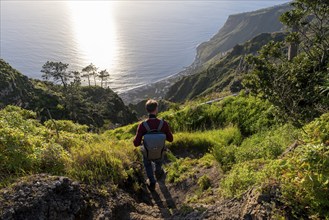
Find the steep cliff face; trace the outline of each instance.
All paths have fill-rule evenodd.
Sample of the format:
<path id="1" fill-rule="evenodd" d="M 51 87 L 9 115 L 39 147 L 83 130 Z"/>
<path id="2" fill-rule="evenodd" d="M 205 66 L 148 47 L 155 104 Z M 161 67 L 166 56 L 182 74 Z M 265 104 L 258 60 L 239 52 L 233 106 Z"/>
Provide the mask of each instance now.
<path id="1" fill-rule="evenodd" d="M 289 10 L 290 6 L 286 4 L 282 5 L 263 9 L 257 11 L 238 14 L 229 16 L 226 22 L 216 35 L 215 35 L 208 41 L 200 44 L 197 48 L 197 54 L 195 60 L 192 65 L 179 73 L 171 77 L 152 84 L 131 90 L 120 95 L 126 103 L 131 103 L 135 104 L 147 98 L 151 98 L 160 99 L 165 97 L 167 98 L 171 98 L 175 92 L 179 93 L 182 91 L 175 91 L 173 90 L 178 89 L 177 84 L 181 83 L 181 77 L 185 81 L 189 79 L 194 86 L 196 78 L 190 77 L 184 77 L 208 70 L 210 65 L 216 65 L 232 48 L 238 44 L 241 44 L 253 38 L 262 33 L 266 33 L 279 32 L 283 27 L 279 20 L 280 15 L 285 11 Z M 202 81 L 199 77 L 199 94 L 204 89 L 204 85 L 208 85 L 207 81 L 212 80 L 204 77 Z M 179 88 L 185 93 L 189 93 L 190 87 L 186 84 L 186 88 L 182 87 Z M 176 100 L 174 97 L 172 100 Z"/>
<path id="2" fill-rule="evenodd" d="M 4 60 L 0 59 L 0 109 L 9 104 L 17 105 L 25 108 L 29 107 L 33 94 L 34 89 L 32 84 L 27 77 L 23 75 L 14 69 L 7 63 Z"/>
<path id="3" fill-rule="evenodd" d="M 54 119 L 68 119 L 82 124 L 86 124 L 94 127 L 111 126 L 115 126 L 115 124 L 128 124 L 138 119 L 132 112 L 123 102 L 121 98 L 112 90 L 99 87 L 79 87 L 71 88 L 66 91 L 60 86 L 52 83 L 38 80 L 32 80 L 23 75 L 8 64 L 4 60 L 0 59 L 0 109 L 8 105 L 15 105 L 20 107 L 38 112 L 39 117 L 43 121 L 49 119 L 50 115 Z"/>
<path id="4" fill-rule="evenodd" d="M 198 65 L 202 64 L 232 48 L 237 44 L 240 44 L 245 42 L 262 33 L 270 33 L 280 31 L 283 27 L 279 20 L 280 15 L 284 12 L 288 10 L 290 6 L 286 4 L 277 6 L 256 11 L 238 14 L 229 16 L 229 17 L 224 25 L 217 34 L 213 36 L 210 40 L 199 45 L 197 49 L 196 63 L 194 64 Z"/>
<path id="5" fill-rule="evenodd" d="M 217 63 L 208 67 L 208 68 L 195 74 L 184 77 L 171 86 L 167 94 L 167 99 L 174 102 L 181 102 L 209 94 L 215 92 L 221 92 L 226 91 L 234 93 L 240 91 L 242 87 L 241 82 L 243 76 L 243 72 L 246 70 L 247 66 L 244 59 L 246 55 L 255 53 L 264 45 L 270 41 L 281 41 L 285 38 L 283 33 L 272 33 L 274 34 L 263 33 L 242 45 L 237 45 Z"/>

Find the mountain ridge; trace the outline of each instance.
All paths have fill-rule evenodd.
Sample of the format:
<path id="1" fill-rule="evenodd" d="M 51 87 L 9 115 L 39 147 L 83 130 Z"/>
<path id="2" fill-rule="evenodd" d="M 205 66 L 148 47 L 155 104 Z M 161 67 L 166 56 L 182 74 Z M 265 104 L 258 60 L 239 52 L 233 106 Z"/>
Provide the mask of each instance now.
<path id="1" fill-rule="evenodd" d="M 207 68 L 208 65 L 215 63 L 224 55 L 237 44 L 242 43 L 255 37 L 259 34 L 266 32 L 276 32 L 281 30 L 283 26 L 279 21 L 280 14 L 291 7 L 287 4 L 281 5 L 250 12 L 241 13 L 229 16 L 223 27 L 208 41 L 200 44 L 197 48 L 197 54 L 193 63 L 182 71 L 178 73 L 157 82 L 130 90 L 119 94 L 120 96 L 126 104 L 130 103 L 135 104 L 145 99 L 150 98 L 161 99 L 165 97 L 170 87 L 171 86 L 185 76 L 192 75 Z M 256 25 L 252 28 L 255 29 L 247 35 L 244 33 L 240 33 L 234 24 L 241 23 L 241 27 L 245 28 L 245 32 L 250 26 L 253 26 L 251 22 L 255 22 L 258 24 L 262 24 L 266 27 L 264 28 L 260 27 L 263 25 Z M 230 40 L 222 39 L 223 35 L 225 37 L 232 33 L 236 36 Z M 272 25 L 267 25 L 262 23 L 264 21 Z M 219 43 L 219 47 L 215 45 Z M 207 55 L 211 52 L 211 56 Z M 248 17 L 253 18 L 248 20 Z M 244 23 L 245 20 L 249 22 Z M 210 47 L 214 46 L 214 48 Z"/>
<path id="2" fill-rule="evenodd" d="M 113 127 L 117 124 L 125 125 L 137 121 L 136 117 L 127 106 L 125 106 L 121 98 L 115 92 L 108 88 L 103 88 L 95 86 L 71 86 L 67 91 L 61 86 L 50 82 L 32 79 L 29 78 L 12 67 L 0 58 L 0 110 L 8 105 L 14 105 L 38 112 L 40 119 L 44 121 L 51 118 L 56 119 L 68 119 L 79 123 L 88 125 L 96 129 L 105 126 Z M 94 110 L 96 105 L 99 111 Z"/>

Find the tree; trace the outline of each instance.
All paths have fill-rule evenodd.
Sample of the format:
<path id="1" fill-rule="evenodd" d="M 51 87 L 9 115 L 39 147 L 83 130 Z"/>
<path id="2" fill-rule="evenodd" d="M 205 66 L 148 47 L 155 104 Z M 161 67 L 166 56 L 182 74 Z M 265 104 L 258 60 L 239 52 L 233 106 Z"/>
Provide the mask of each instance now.
<path id="1" fill-rule="evenodd" d="M 297 44 L 302 43 L 301 50 L 314 60 L 317 60 L 322 67 L 325 67 L 326 60 L 328 59 L 329 37 L 329 4 L 328 0 L 319 0 L 315 1 L 309 0 L 297 0 L 291 3 L 293 9 L 283 14 L 280 19 L 282 23 L 286 24 L 290 29 L 290 33 L 288 37 L 287 36 L 287 41 L 293 44 Z"/>
<path id="2" fill-rule="evenodd" d="M 61 83 L 66 90 L 69 79 L 73 76 L 71 76 L 71 72 L 67 71 L 69 64 L 66 64 L 61 62 L 57 62 L 47 61 L 42 67 L 42 68 L 41 72 L 45 74 L 42 75 L 43 79 L 48 80 L 52 78 L 54 81 L 55 82 L 61 82 Z"/>
<path id="3" fill-rule="evenodd" d="M 90 86 L 91 85 L 90 82 L 90 76 L 93 76 L 94 77 L 95 87 L 96 85 L 96 81 L 97 69 L 92 63 L 90 64 L 84 68 L 82 69 L 83 75 L 82 73 L 82 77 L 87 77 L 88 81 L 88 85 Z"/>
<path id="4" fill-rule="evenodd" d="M 323 113 L 329 111 L 329 100 L 323 89 L 328 81 L 328 72 L 329 64 L 328 60 L 329 14 L 329 2 L 326 0 L 296 0 L 291 3 L 293 9 L 285 13 L 281 16 L 281 20 L 288 28 L 288 34 L 284 42 L 276 43 L 272 42 L 264 46 L 259 52 L 258 56 L 248 56 L 247 61 L 252 67 L 244 83 L 252 92 L 268 100 L 276 107 L 283 118 L 293 121 L 295 124 L 300 126 L 304 123 L 309 121 Z M 289 60 L 287 54 L 287 45 L 298 45 L 298 53 L 291 55 Z"/>
<path id="5" fill-rule="evenodd" d="M 74 79 L 72 83 L 80 86 L 81 84 L 81 76 L 80 78 L 81 73 L 78 71 L 73 71 L 71 72 L 73 76 L 73 80 Z"/>
<path id="6" fill-rule="evenodd" d="M 103 87 L 103 83 L 104 81 L 107 82 L 108 78 L 110 75 L 106 69 L 101 71 L 100 71 L 98 75 L 98 76 L 101 80 L 101 87 Z"/>

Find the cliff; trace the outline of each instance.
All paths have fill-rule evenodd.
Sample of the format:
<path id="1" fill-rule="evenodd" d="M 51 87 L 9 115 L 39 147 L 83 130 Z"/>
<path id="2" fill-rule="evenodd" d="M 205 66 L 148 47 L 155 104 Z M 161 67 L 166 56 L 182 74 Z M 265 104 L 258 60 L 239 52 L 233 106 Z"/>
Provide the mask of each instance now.
<path id="1" fill-rule="evenodd" d="M 287 4 L 282 5 L 250 12 L 242 13 L 229 16 L 229 17 L 223 27 L 208 41 L 200 44 L 197 48 L 197 54 L 194 62 L 187 68 L 179 73 L 172 75 L 172 76 L 150 85 L 140 87 L 120 94 L 125 103 L 131 103 L 135 104 L 147 98 L 154 98 L 159 99 L 170 96 L 165 94 L 170 90 L 172 90 L 171 86 L 181 79 L 182 77 L 190 75 L 206 70 L 209 65 L 216 64 L 225 54 L 226 56 L 228 50 L 232 49 L 235 45 L 244 43 L 262 33 L 271 33 L 280 31 L 283 27 L 279 20 L 279 17 L 283 12 L 288 10 L 290 6 Z"/>
<path id="2" fill-rule="evenodd" d="M 29 81 L 28 77 L 24 76 L 16 70 L 12 69 L 4 60 L 0 59 L 0 109 L 9 104 L 17 105 L 23 107 L 29 107 L 33 95 L 34 89 L 33 84 Z"/>
<path id="3" fill-rule="evenodd" d="M 0 58 L 0 109 L 8 105 L 14 105 L 37 112 L 42 121 L 49 119 L 50 115 L 54 119 L 68 119 L 83 124 L 98 128 L 105 126 L 108 128 L 119 124 L 124 125 L 137 120 L 136 117 L 127 106 L 125 106 L 121 98 L 114 92 L 110 89 L 106 89 L 99 87 L 70 86 L 65 92 L 63 87 L 52 83 L 43 81 L 30 79 L 16 70 Z"/>
<path id="4" fill-rule="evenodd" d="M 167 93 L 166 99 L 175 102 L 181 102 L 216 92 L 221 92 L 226 91 L 230 93 L 236 93 L 242 89 L 241 81 L 243 77 L 243 73 L 248 69 L 244 59 L 247 54 L 254 54 L 264 45 L 270 41 L 282 41 L 284 38 L 284 34 L 278 33 L 268 34 L 270 33 L 263 33 L 242 45 L 236 45 L 227 55 L 223 56 L 221 60 L 215 64 L 211 65 L 206 69 L 195 74 L 183 77 L 170 87 Z"/>
<path id="5" fill-rule="evenodd" d="M 280 31 L 283 27 L 282 23 L 279 20 L 280 15 L 284 12 L 288 10 L 290 6 L 286 4 L 277 6 L 250 12 L 232 15 L 230 15 L 222 28 L 208 41 L 201 44 L 197 47 L 197 54 L 196 58 L 195 65 L 201 65 L 215 57 L 224 53 L 232 48 L 237 44 L 241 44 L 249 40 L 262 33 L 270 33 Z"/>

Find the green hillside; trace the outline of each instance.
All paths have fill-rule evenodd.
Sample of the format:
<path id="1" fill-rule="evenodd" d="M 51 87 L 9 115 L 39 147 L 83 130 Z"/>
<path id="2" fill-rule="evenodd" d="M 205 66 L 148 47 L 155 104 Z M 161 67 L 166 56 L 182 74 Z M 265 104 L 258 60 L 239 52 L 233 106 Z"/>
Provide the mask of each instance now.
<path id="1" fill-rule="evenodd" d="M 146 98 L 150 98 L 161 99 L 165 97 L 167 92 L 173 84 L 180 80 L 181 77 L 188 75 L 192 75 L 207 70 L 210 65 L 214 65 L 220 61 L 223 56 L 234 47 L 239 44 L 243 44 L 246 42 L 263 33 L 282 32 L 283 26 L 279 19 L 280 15 L 285 11 L 289 10 L 290 6 L 289 4 L 285 4 L 269 8 L 261 9 L 256 11 L 237 14 L 229 16 L 224 25 L 209 41 L 201 43 L 197 48 L 195 60 L 191 65 L 181 72 L 170 77 L 151 84 L 130 90 L 121 94 L 120 94 L 125 103 L 130 103 L 135 104 Z"/>
<path id="2" fill-rule="evenodd" d="M 242 198 L 234 205 L 242 205 L 247 198 L 245 192 L 252 189 L 258 189 L 251 195 L 268 197 L 270 203 L 259 205 L 267 207 L 266 216 L 287 216 L 298 218 L 309 216 L 328 217 L 329 208 L 326 198 L 328 194 L 328 168 L 329 118 L 327 114 L 304 126 L 302 131 L 289 124 L 279 123 L 275 116 L 275 110 L 272 105 L 259 99 L 241 94 L 240 96 L 227 98 L 217 104 L 196 106 L 192 103 L 178 111 L 172 110 L 162 113 L 161 117 L 169 121 L 174 131 L 175 141 L 167 146 L 171 150 L 167 155 L 165 168 L 168 193 L 172 195 L 179 194 L 178 199 L 172 199 L 176 206 L 164 206 L 162 210 L 172 210 L 164 216 L 180 218 L 194 212 L 199 217 L 206 213 L 212 213 L 214 218 L 221 216 L 215 210 L 215 203 L 226 203 L 234 198 Z M 18 178 L 30 174 L 47 173 L 51 175 L 62 175 L 86 185 L 86 193 L 96 193 L 87 205 L 95 214 L 114 196 L 123 196 L 121 189 L 128 193 L 122 199 L 129 204 L 128 214 L 136 212 L 140 218 L 151 205 L 138 210 L 139 201 L 152 202 L 152 198 L 147 199 L 142 196 L 151 195 L 146 189 L 142 168 L 140 164 L 141 154 L 138 149 L 133 147 L 132 140 L 137 124 L 131 125 L 106 132 L 100 135 L 88 133 L 87 127 L 67 121 L 47 121 L 42 125 L 36 118 L 36 113 L 11 106 L 7 107 L 0 111 L 0 133 L 1 181 L 2 187 L 8 186 Z M 4 216 L 9 208 L 16 204 L 16 200 L 3 200 L 22 187 L 18 185 L 13 188 L 4 188 L 0 190 L 0 216 Z M 24 213 L 28 216 L 33 215 L 22 206 L 18 206 L 16 213 Z M 108 211 L 113 217 L 112 209 L 108 205 Z M 160 218 L 162 211 L 154 214 Z M 187 183 L 191 187 L 188 189 L 183 188 Z"/>
<path id="3" fill-rule="evenodd" d="M 256 54 L 259 49 L 270 41 L 283 41 L 285 35 L 282 33 L 274 33 L 272 34 L 264 33 L 241 45 L 236 45 L 226 56 L 222 57 L 219 61 L 214 64 L 209 66 L 206 70 L 199 72 L 189 76 L 186 76 L 179 80 L 170 87 L 166 97 L 169 100 L 176 102 L 181 102 L 210 94 L 216 92 L 221 92 L 225 91 L 235 93 L 239 91 L 243 88 L 241 82 L 244 76 L 244 72 L 246 71 L 248 66 L 245 60 L 245 56 L 252 54 Z"/>
<path id="4" fill-rule="evenodd" d="M 250 12 L 243 13 L 229 16 L 224 26 L 220 29 L 218 33 L 213 36 L 209 41 L 203 43 L 198 46 L 197 51 L 196 62 L 202 65 L 212 59 L 219 54 L 223 53 L 232 48 L 237 44 L 241 44 L 249 40 L 262 33 L 270 33 L 279 31 L 284 28 L 282 24 L 279 20 L 280 15 L 286 11 L 291 7 L 287 4 L 282 5 Z"/>
<path id="5" fill-rule="evenodd" d="M 0 62 L 0 79 L 1 83 L 0 92 L 0 109 L 8 105 L 16 105 L 37 112 L 42 121 L 52 118 L 55 119 L 68 119 L 79 123 L 88 125 L 97 129 L 103 126 L 112 127 L 117 124 L 124 125 L 137 120 L 135 116 L 128 107 L 125 106 L 120 97 L 109 88 L 103 88 L 96 86 L 81 86 L 71 83 L 66 89 L 62 86 L 49 82 L 30 79 L 23 75 L 1 59 Z"/>
<path id="6" fill-rule="evenodd" d="M 0 140 L 0 219 L 168 219 L 329 219 L 329 52 L 329 5 L 327 1 L 295 0 L 291 11 L 284 13 L 281 19 L 287 26 L 287 34 L 262 34 L 242 45 L 238 45 L 216 64 L 199 74 L 183 78 L 169 94 L 170 99 L 177 102 L 162 101 L 159 116 L 169 123 L 174 136 L 174 142 L 168 143 L 163 165 L 165 172 L 163 176 L 159 177 L 154 191 L 149 190 L 140 149 L 133 146 L 133 141 L 139 122 L 134 122 L 129 109 L 123 105 L 121 99 L 109 89 L 98 87 L 84 87 L 68 84 L 66 88 L 56 84 L 28 79 L 2 61 L 0 68 L 1 85 Z M 140 118 L 144 103 L 133 106 L 135 112 Z M 240 90 L 242 83 L 249 91 L 243 89 L 234 96 L 224 96 Z M 126 125 L 110 129 L 116 121 Z M 49 109 L 54 119 L 48 119 L 45 108 Z M 214 101 L 208 101 L 214 97 L 222 97 Z M 96 127 L 103 127 L 94 133 Z M 81 121 L 84 125 L 75 123 Z"/>

